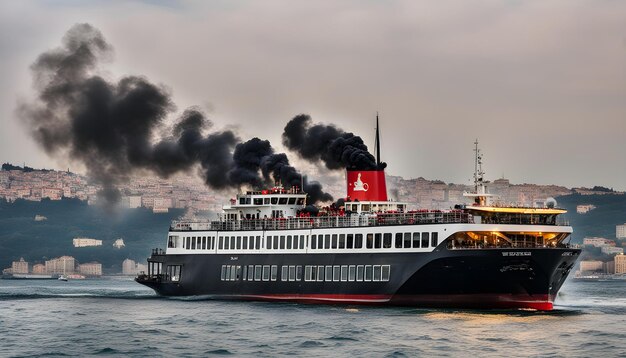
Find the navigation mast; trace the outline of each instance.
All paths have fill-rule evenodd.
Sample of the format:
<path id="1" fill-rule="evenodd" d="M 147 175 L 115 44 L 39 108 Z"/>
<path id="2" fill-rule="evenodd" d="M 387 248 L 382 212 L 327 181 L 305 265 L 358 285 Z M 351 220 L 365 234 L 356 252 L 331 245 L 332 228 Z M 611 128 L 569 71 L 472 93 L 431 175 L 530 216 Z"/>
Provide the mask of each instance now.
<path id="1" fill-rule="evenodd" d="M 379 125 L 379 116 L 377 111 L 376 118 L 376 128 L 375 143 L 376 161 L 377 167 L 379 167 L 381 162 L 380 159 L 380 144 Z"/>

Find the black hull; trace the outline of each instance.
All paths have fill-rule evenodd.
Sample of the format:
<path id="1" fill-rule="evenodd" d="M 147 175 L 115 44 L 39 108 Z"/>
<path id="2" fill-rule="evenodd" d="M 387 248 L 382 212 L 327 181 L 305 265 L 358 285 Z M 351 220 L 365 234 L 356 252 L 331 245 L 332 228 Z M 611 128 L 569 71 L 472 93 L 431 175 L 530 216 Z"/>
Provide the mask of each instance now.
<path id="1" fill-rule="evenodd" d="M 207 298 L 222 299 L 282 301 L 352 304 L 393 305 L 428 307 L 480 308 L 529 308 L 543 310 L 552 309 L 553 301 L 580 253 L 578 249 L 543 248 L 531 249 L 487 249 L 449 250 L 441 248 L 429 253 L 283 254 L 207 255 L 192 254 L 182 255 L 155 255 L 149 260 L 167 265 L 183 265 L 183 271 L 179 282 L 170 282 L 148 277 L 139 277 L 136 281 L 154 289 L 158 294 L 166 296 L 203 296 Z M 283 265 L 391 265 L 390 279 L 386 282 L 337 282 L 283 281 L 279 278 L 275 281 L 222 281 L 220 275 L 222 265 Z"/>

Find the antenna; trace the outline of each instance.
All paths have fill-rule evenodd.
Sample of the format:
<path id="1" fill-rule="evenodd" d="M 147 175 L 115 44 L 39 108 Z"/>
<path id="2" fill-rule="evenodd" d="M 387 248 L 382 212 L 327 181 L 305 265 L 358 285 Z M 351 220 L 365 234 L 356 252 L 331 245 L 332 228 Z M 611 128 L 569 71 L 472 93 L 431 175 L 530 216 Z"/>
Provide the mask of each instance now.
<path id="1" fill-rule="evenodd" d="M 479 148 L 478 147 L 478 139 L 476 139 L 474 143 L 475 145 L 474 151 L 475 153 L 475 165 L 474 182 L 476 193 L 478 193 L 478 189 L 480 185 L 481 187 L 483 183 L 483 177 L 484 173 L 482 170 L 482 154 Z"/>
<path id="2" fill-rule="evenodd" d="M 381 161 L 380 160 L 380 144 L 379 125 L 379 116 L 377 111 L 376 118 L 376 128 L 375 145 L 376 157 L 376 161 L 377 167 L 380 166 Z"/>

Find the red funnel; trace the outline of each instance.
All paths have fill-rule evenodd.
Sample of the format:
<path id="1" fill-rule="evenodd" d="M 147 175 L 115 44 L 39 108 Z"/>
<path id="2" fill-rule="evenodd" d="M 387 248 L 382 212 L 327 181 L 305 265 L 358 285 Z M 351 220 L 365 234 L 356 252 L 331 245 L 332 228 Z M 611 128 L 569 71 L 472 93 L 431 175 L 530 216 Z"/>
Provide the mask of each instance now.
<path id="1" fill-rule="evenodd" d="M 347 196 L 350 200 L 369 201 L 387 201 L 386 180 L 384 170 L 371 170 L 367 171 L 353 170 L 347 170 Z"/>

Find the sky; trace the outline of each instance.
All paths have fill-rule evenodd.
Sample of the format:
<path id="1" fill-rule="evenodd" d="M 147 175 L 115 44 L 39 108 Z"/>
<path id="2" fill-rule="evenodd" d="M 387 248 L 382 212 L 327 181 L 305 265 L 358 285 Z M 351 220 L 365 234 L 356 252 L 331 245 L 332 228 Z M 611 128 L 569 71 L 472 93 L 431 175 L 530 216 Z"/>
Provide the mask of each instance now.
<path id="1" fill-rule="evenodd" d="M 99 29 L 114 49 L 114 55 L 101 69 L 112 80 L 127 75 L 140 75 L 169 88 L 179 113 L 189 106 L 200 106 L 218 128 L 235 129 L 243 139 L 257 136 L 280 148 L 282 129 L 289 120 L 300 113 L 310 114 L 315 122 L 331 123 L 362 136 L 373 149 L 376 112 L 380 114 L 382 159 L 388 163 L 387 174 L 468 183 L 473 173 L 473 142 L 478 139 L 483 152 L 486 179 L 508 178 L 513 183 L 559 184 L 570 187 L 602 185 L 626 191 L 626 2 L 613 0 L 514 1 L 224 1 L 4 1 L 0 2 L 0 162 L 81 171 L 81 165 L 49 157 L 35 142 L 16 114 L 17 103 L 34 97 L 30 67 L 40 53 L 58 47 L 65 32 L 76 23 L 88 23 Z M 326 175 L 309 167 L 311 177 Z"/>

